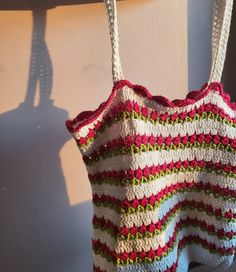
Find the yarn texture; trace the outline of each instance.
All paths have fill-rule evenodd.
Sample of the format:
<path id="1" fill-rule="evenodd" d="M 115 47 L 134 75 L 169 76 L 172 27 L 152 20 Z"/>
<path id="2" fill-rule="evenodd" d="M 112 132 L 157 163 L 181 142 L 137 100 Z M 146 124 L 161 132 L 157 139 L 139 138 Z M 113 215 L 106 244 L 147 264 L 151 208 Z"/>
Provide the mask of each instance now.
<path id="1" fill-rule="evenodd" d="M 94 271 L 177 271 L 187 271 L 188 265 L 191 261 L 202 262 L 214 266 L 230 266 L 235 252 L 236 229 L 236 104 L 230 101 L 230 96 L 223 89 L 222 83 L 204 84 L 200 90 L 189 92 L 186 98 L 171 101 L 161 96 L 152 96 L 145 87 L 133 84 L 127 80 L 121 80 L 114 85 L 110 97 L 94 111 L 82 112 L 75 119 L 66 121 L 66 126 L 73 136 L 83 157 L 92 189 L 94 213 L 93 220 L 93 237 Z"/>
<path id="2" fill-rule="evenodd" d="M 229 93 L 225 91 L 222 83 L 211 79 L 220 79 L 222 68 L 222 57 L 220 69 L 212 69 L 209 82 L 204 83 L 200 89 L 189 92 L 184 99 L 175 99 L 171 101 L 164 96 L 154 95 L 141 85 L 134 84 L 123 78 L 118 50 L 118 38 L 116 14 L 116 1 L 107 0 L 108 14 L 113 52 L 113 86 L 108 99 L 100 104 L 96 110 L 80 112 L 75 118 L 64 121 L 66 127 L 74 139 L 83 159 L 91 186 L 93 210 L 92 229 L 93 272 L 186 272 L 190 262 L 196 262 L 214 267 L 218 272 L 232 265 L 236 247 L 236 103 L 231 101 Z M 224 30 L 228 35 L 232 1 L 216 1 L 215 13 L 220 4 L 221 15 L 228 18 Z M 214 53 L 213 58 L 216 66 L 218 57 Z M 214 49 L 219 44 L 215 40 Z M 219 33 L 219 42 L 223 38 Z M 226 45 L 220 48 L 226 49 Z"/>

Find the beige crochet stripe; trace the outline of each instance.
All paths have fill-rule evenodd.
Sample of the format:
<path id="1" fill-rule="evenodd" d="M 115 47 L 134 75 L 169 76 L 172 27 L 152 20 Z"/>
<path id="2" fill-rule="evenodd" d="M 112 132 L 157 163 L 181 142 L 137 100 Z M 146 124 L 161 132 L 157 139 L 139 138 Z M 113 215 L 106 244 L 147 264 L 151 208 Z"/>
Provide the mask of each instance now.
<path id="1" fill-rule="evenodd" d="M 134 251 L 140 252 L 143 250 L 146 252 L 152 249 L 154 250 L 158 249 L 159 246 L 164 247 L 172 236 L 175 231 L 176 225 L 183 220 L 189 218 L 196 219 L 194 212 L 189 212 L 182 213 L 176 216 L 167 226 L 164 232 L 160 233 L 159 235 L 155 235 L 152 237 L 147 237 L 139 239 L 130 239 L 118 241 L 116 242 L 112 236 L 107 232 L 96 228 L 93 232 L 93 239 L 98 240 L 107 245 L 111 251 L 116 250 L 116 253 L 120 254 L 124 251 L 128 253 Z M 232 240 L 224 240 L 216 239 L 216 236 L 211 235 L 211 237 L 207 231 L 201 229 L 199 226 L 195 227 L 190 225 L 182 228 L 189 232 L 187 233 L 196 234 L 200 234 L 200 237 L 204 239 L 209 243 L 214 243 L 217 247 L 221 247 L 230 248 L 232 245 Z M 200 216 L 197 220 L 201 220 Z M 236 228 L 233 229 L 236 231 Z"/>
<path id="2" fill-rule="evenodd" d="M 119 214 L 114 210 L 108 207 L 100 206 L 93 205 L 94 213 L 99 217 L 103 217 L 111 221 L 116 225 L 122 227 L 124 226 L 128 228 L 132 228 L 134 226 L 139 227 L 144 224 L 146 226 L 152 223 L 156 224 L 163 216 L 167 212 L 179 203 L 179 202 L 187 200 L 190 201 L 202 202 L 206 205 L 210 205 L 214 208 L 212 210 L 221 209 L 223 213 L 230 211 L 234 213 L 236 212 L 235 204 L 228 202 L 229 206 L 225 207 L 223 201 L 217 201 L 212 197 L 207 198 L 206 196 L 202 194 L 197 195 L 193 193 L 177 193 L 162 203 L 160 207 L 155 209 L 151 211 L 147 210 L 146 211 L 129 214 Z M 201 215 L 200 218 L 205 218 L 206 214 L 205 211 L 201 211 Z M 235 229 L 236 222 L 231 222 L 233 229 Z M 162 209 L 166 209 L 165 213 Z M 162 215 L 158 214 L 162 211 Z M 210 216 L 214 217 L 214 213 Z M 170 205 L 167 207 L 164 205 Z M 226 223 L 229 224 L 229 222 Z"/>
<path id="3" fill-rule="evenodd" d="M 144 197 L 150 197 L 152 194 L 156 194 L 165 188 L 178 183 L 180 184 L 184 182 L 188 183 L 193 182 L 197 185 L 201 180 L 214 186 L 218 186 L 222 188 L 233 188 L 233 190 L 236 190 L 236 183 L 234 178 L 227 178 L 227 184 L 224 176 L 218 175 L 215 173 L 200 172 L 196 171 L 192 171 L 190 172 L 181 172 L 169 174 L 165 176 L 157 178 L 149 182 L 137 185 L 131 186 L 125 186 L 108 184 L 104 183 L 100 185 L 101 184 L 93 184 L 92 186 L 93 194 L 103 194 L 105 191 L 105 194 L 119 199 L 119 200 L 123 200 L 127 198 L 130 201 L 135 198 L 141 199 Z"/>
<path id="4" fill-rule="evenodd" d="M 236 166 L 235 154 L 228 152 L 224 150 L 204 148 L 205 147 L 190 147 L 192 148 L 187 148 L 167 151 L 167 150 L 142 152 L 141 154 L 138 153 L 121 155 L 113 157 L 100 160 L 91 165 L 86 165 L 87 170 L 89 174 L 93 175 L 98 171 L 108 171 L 113 170 L 117 171 L 122 170 L 126 170 L 130 169 L 131 164 L 133 169 L 138 169 L 139 166 L 142 169 L 146 167 L 146 166 L 150 167 L 154 165 L 167 163 L 187 160 L 205 160 L 206 162 L 210 161 L 214 163 L 218 163 L 219 162 L 226 165 Z"/>
<path id="5" fill-rule="evenodd" d="M 129 228 L 130 224 L 129 223 L 120 225 L 121 221 L 121 219 L 126 222 L 130 222 L 127 220 L 129 220 L 128 216 L 124 218 L 123 216 L 123 218 L 114 211 L 107 207 L 100 207 L 94 206 L 95 213 L 98 218 L 103 218 L 112 222 L 115 226 L 119 227 L 123 227 L 124 226 Z M 234 222 L 227 222 L 229 221 L 224 222 L 211 215 L 209 215 L 203 211 L 200 211 L 196 209 L 192 211 L 195 217 L 202 219 L 204 215 L 204 221 L 208 222 L 208 224 L 213 225 L 218 229 L 223 228 L 225 232 L 233 231 L 236 227 L 236 223 Z M 133 223 L 131 227 L 135 226 L 139 227 L 144 224 L 147 226 L 151 223 L 156 223 L 161 219 L 164 217 L 159 218 L 161 217 L 155 212 L 151 211 L 146 211 L 141 213 L 138 217 L 138 221 L 135 223 Z M 164 215 L 175 206 L 177 202 L 175 201 L 166 212 Z M 189 209 L 188 214 L 191 218 L 191 213 Z M 163 205 L 167 204 L 164 201 Z M 177 217 L 178 215 L 180 213 L 177 213 Z M 150 222 L 145 222 L 148 221 Z"/>

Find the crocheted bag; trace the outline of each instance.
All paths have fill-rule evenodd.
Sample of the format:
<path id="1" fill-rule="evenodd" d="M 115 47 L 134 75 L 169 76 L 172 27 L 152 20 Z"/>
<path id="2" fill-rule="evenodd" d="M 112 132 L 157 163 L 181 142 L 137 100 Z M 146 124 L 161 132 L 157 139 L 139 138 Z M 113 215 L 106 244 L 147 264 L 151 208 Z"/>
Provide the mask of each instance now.
<path id="1" fill-rule="evenodd" d="M 104 0 L 107 10 L 112 48 L 112 72 L 114 84 L 109 98 L 93 111 L 83 111 L 71 120 L 66 120 L 66 127 L 76 141 L 86 167 L 92 190 L 93 216 L 92 222 L 93 226 L 92 242 L 93 254 L 93 272 L 128 272 L 187 271 L 189 263 L 193 261 L 215 267 L 221 271 L 232 264 L 235 251 L 236 238 L 236 103 L 232 102 L 229 94 L 225 92 L 220 81 L 224 62 L 230 26 L 233 0 L 216 0 L 214 6 L 212 36 L 212 65 L 209 81 L 198 90 L 189 92 L 185 99 L 176 99 L 172 101 L 162 96 L 151 94 L 145 87 L 133 84 L 123 78 L 119 54 L 116 0 Z"/>

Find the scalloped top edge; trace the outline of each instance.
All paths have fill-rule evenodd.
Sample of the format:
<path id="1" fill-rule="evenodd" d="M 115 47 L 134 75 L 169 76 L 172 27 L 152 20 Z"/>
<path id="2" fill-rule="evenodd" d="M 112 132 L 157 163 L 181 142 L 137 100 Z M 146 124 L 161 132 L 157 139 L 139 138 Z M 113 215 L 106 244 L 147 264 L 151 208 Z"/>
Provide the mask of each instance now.
<path id="1" fill-rule="evenodd" d="M 158 104 L 164 106 L 173 108 L 176 107 L 181 107 L 193 104 L 206 96 L 212 90 L 218 92 L 219 94 L 231 109 L 236 110 L 236 103 L 231 101 L 230 95 L 226 92 L 224 90 L 222 82 L 211 82 L 210 84 L 206 81 L 199 90 L 195 90 L 188 92 L 184 99 L 175 99 L 171 101 L 166 97 L 159 95 L 152 95 L 149 90 L 145 87 L 137 84 L 133 84 L 129 81 L 125 79 L 121 79 L 114 84 L 110 95 L 107 100 L 101 103 L 97 109 L 93 110 L 86 110 L 79 113 L 75 118 L 66 120 L 65 124 L 69 132 L 73 133 L 81 129 L 81 128 L 97 119 L 97 118 L 110 104 L 117 91 L 119 91 L 122 87 L 127 86 L 133 89 L 137 94 L 147 98 L 154 101 Z M 78 126 L 74 127 L 79 121 L 80 123 Z"/>

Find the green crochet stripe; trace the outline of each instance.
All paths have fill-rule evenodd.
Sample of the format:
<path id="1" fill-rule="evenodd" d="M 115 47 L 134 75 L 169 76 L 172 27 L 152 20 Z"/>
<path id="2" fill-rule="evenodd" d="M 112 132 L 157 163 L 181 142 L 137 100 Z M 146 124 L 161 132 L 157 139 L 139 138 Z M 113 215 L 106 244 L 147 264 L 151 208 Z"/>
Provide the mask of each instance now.
<path id="1" fill-rule="evenodd" d="M 184 192 L 193 192 L 193 191 L 197 193 L 200 192 L 201 192 L 207 195 L 210 195 L 217 199 L 218 198 L 220 198 L 226 201 L 230 201 L 234 203 L 236 203 L 236 198 L 232 196 L 226 196 L 226 195 L 215 192 L 211 192 L 213 191 L 210 189 L 209 190 L 204 188 L 203 189 L 199 188 L 184 188 L 186 189 L 181 188 L 179 189 L 177 190 L 179 191 L 174 190 L 171 192 L 176 192 L 176 193 L 180 192 L 182 193 L 183 191 L 180 190 L 184 190 Z M 122 212 L 123 214 L 123 211 Z M 135 211 L 134 212 L 135 214 Z"/>
<path id="2" fill-rule="evenodd" d="M 109 124 L 107 123 L 103 123 L 100 128 L 96 132 L 94 138 L 89 138 L 87 142 L 86 143 L 81 145 L 78 141 L 76 145 L 87 147 L 90 143 L 94 141 L 94 140 L 98 135 L 103 133 L 106 129 L 110 127 L 114 124 L 119 122 L 122 120 L 124 121 L 128 119 L 137 119 L 154 124 L 154 125 L 159 124 L 163 125 L 170 124 L 174 125 L 178 123 L 183 124 L 189 122 L 193 122 L 197 120 L 199 121 L 203 119 L 211 119 L 230 126 L 231 127 L 236 127 L 236 125 L 233 121 L 229 121 L 225 118 L 221 117 L 219 114 L 215 114 L 211 112 L 207 113 L 208 112 L 204 112 L 200 115 L 196 113 L 194 117 L 192 119 L 188 116 L 183 120 L 179 118 L 173 121 L 171 118 L 167 118 L 164 122 L 158 117 L 156 121 L 153 120 L 150 115 L 146 117 L 143 116 L 142 113 L 136 113 L 133 109 L 131 113 L 126 111 L 120 113 L 116 116 L 112 118 L 112 120 Z"/>
<path id="3" fill-rule="evenodd" d="M 170 216 L 168 216 L 168 218 L 164 223 L 161 228 L 162 229 L 156 229 L 153 233 L 148 231 L 148 230 L 143 234 L 139 233 L 138 231 L 134 236 L 130 233 L 128 233 L 126 237 L 124 236 L 120 233 L 116 236 L 113 230 L 113 229 L 104 225 L 99 224 L 93 224 L 94 228 L 100 230 L 100 231 L 104 231 L 111 235 L 112 238 L 116 241 L 120 241 L 135 240 L 147 238 L 153 238 L 158 235 L 160 235 L 165 231 L 167 227 L 170 223 L 176 216 L 180 214 L 181 210 L 181 208 L 175 210 L 175 212 L 172 212 Z M 214 236 L 221 240 L 228 240 L 235 239 L 236 237 L 236 236 L 232 236 L 232 238 L 230 238 L 226 236 L 221 236 L 216 234 L 216 232 L 212 232 L 208 230 L 208 229 L 197 224 L 186 223 L 181 225 L 181 228 L 187 226 L 198 227 L 203 231 L 207 232 L 209 235 Z M 185 210 L 189 209 L 187 206 Z"/>
<path id="4" fill-rule="evenodd" d="M 226 146 L 220 143 L 216 144 L 212 143 L 214 142 L 208 143 L 204 142 L 200 143 L 196 141 L 196 142 L 192 144 L 192 143 L 188 142 L 187 144 L 183 144 L 181 143 L 177 146 L 172 143 L 168 147 L 165 143 L 160 146 L 157 144 L 153 145 L 153 147 L 150 143 L 146 144 L 148 145 L 142 144 L 138 147 L 134 144 L 131 145 L 131 147 L 128 147 L 112 148 L 106 152 L 102 155 L 96 157 L 96 159 L 86 162 L 85 161 L 86 165 L 91 165 L 103 159 L 114 157 L 122 155 L 133 154 L 137 154 L 135 153 L 141 154 L 142 152 L 155 151 L 160 151 L 164 150 L 168 151 L 173 150 L 177 150 L 181 149 L 183 150 L 189 148 L 199 148 L 220 150 L 227 151 L 231 153 L 236 154 L 236 149 L 235 149 L 228 145 Z"/>
<path id="5" fill-rule="evenodd" d="M 196 120 L 207 119 L 211 119 L 219 121 L 222 123 L 225 123 L 230 126 L 236 127 L 236 123 L 235 125 L 233 121 L 228 121 L 227 118 L 222 118 L 219 114 L 215 114 L 211 112 L 207 113 L 208 112 L 203 112 L 200 116 L 197 112 L 193 118 L 192 118 L 188 116 L 183 120 L 179 118 L 176 118 L 176 120 L 170 120 L 172 119 L 168 117 L 165 121 L 162 121 L 159 116 L 156 121 L 153 120 L 149 114 L 146 118 L 142 114 L 142 113 L 137 114 L 133 109 L 131 113 L 126 111 L 123 112 L 123 114 L 122 118 L 125 119 L 129 118 L 140 119 L 146 122 L 150 122 L 155 125 L 157 124 L 161 124 L 163 125 L 167 124 L 171 124 L 173 125 L 177 123 L 181 123 L 182 124 L 186 122 L 192 122 Z"/>
<path id="6" fill-rule="evenodd" d="M 168 251 L 163 253 L 162 256 L 156 256 L 152 258 L 146 257 L 143 259 L 142 259 L 138 257 L 137 256 L 135 260 L 128 258 L 124 261 L 123 260 L 119 258 L 116 260 L 113 259 L 111 255 L 107 255 L 101 248 L 94 248 L 93 246 L 93 250 L 96 255 L 99 255 L 104 258 L 109 262 L 111 262 L 115 265 L 123 266 L 131 264 L 146 263 L 152 263 L 156 261 L 160 261 L 161 260 L 173 251 L 177 244 L 178 241 L 177 237 L 171 248 L 170 246 L 168 249 Z M 184 245 L 181 250 L 179 248 L 178 250 L 179 254 L 187 244 L 200 244 L 203 248 L 208 250 L 210 253 L 219 255 L 220 256 L 229 256 L 233 254 L 231 253 L 223 253 L 218 250 L 214 250 L 209 248 L 209 246 L 203 245 L 200 240 L 193 240 L 189 241 L 185 241 Z M 180 232 L 176 233 L 179 234 L 179 233 Z"/>
<path id="7" fill-rule="evenodd" d="M 90 178 L 91 185 L 92 184 L 99 184 L 97 185 L 106 184 L 110 184 L 116 186 L 132 186 L 139 185 L 145 183 L 149 183 L 155 180 L 165 176 L 170 175 L 174 173 L 187 172 L 191 172 L 195 171 L 198 172 L 202 171 L 203 172 L 214 173 L 221 176 L 235 178 L 236 180 L 236 175 L 232 172 L 228 173 L 222 169 L 215 170 L 211 168 L 196 166 L 198 167 L 193 167 L 189 166 L 185 168 L 185 167 L 181 166 L 178 170 L 175 166 L 172 170 L 168 169 L 166 171 L 162 171 L 161 169 L 160 173 L 156 173 L 155 175 L 151 175 L 151 173 L 148 177 L 144 177 L 144 176 L 140 179 L 139 179 L 135 177 L 131 180 L 128 179 L 118 180 L 106 178 L 101 179 L 97 180 L 93 180 L 93 178 Z"/>
<path id="8" fill-rule="evenodd" d="M 106 202 L 104 201 L 100 203 L 98 202 L 93 201 L 93 204 L 98 207 L 108 207 L 113 210 L 118 214 L 124 214 L 122 215 L 132 214 L 150 211 L 154 211 L 158 209 L 162 204 L 173 196 L 177 194 L 182 194 L 188 192 L 194 191 L 198 192 L 200 190 L 189 188 L 181 188 L 177 190 L 173 190 L 171 193 L 169 192 L 153 205 L 152 206 L 149 202 L 144 208 L 142 205 L 138 205 L 138 207 L 137 208 L 129 207 L 128 209 L 124 209 L 111 202 Z M 202 209 L 201 208 L 197 208 L 198 211 L 203 211 L 207 213 L 208 215 L 213 216 L 217 219 L 220 220 L 227 222 L 236 222 L 236 219 L 232 218 L 233 219 L 229 219 L 223 216 L 218 216 Z M 214 194 L 211 193 L 207 195 L 212 195 L 214 198 Z M 183 207 L 180 209 L 184 210 L 187 208 Z M 193 210 L 192 206 L 190 209 L 192 208 Z"/>

